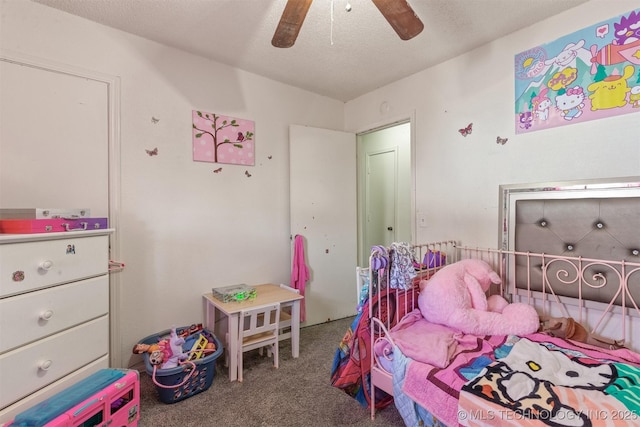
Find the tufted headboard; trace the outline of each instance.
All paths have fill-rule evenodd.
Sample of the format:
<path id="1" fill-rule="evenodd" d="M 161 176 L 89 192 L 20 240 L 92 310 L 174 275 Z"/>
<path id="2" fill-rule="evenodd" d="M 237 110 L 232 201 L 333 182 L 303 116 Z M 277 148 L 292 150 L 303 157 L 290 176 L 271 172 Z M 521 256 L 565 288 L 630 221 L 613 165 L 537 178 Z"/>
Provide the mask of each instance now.
<path id="1" fill-rule="evenodd" d="M 581 268 L 586 264 L 580 258 L 635 262 L 640 262 L 640 180 L 636 178 L 625 178 L 607 181 L 594 181 L 501 187 L 501 194 L 504 210 L 501 222 L 503 248 L 520 252 L 532 252 L 579 258 L 572 263 Z M 621 297 L 616 295 L 621 267 L 616 267 L 616 272 L 596 266 L 585 268 L 585 277 L 592 277 L 596 274 L 601 274 L 610 286 L 582 288 L 582 299 L 607 303 L 615 299 L 615 304 L 622 305 Z M 525 287 L 524 282 L 526 274 L 526 257 L 521 256 L 515 258 L 517 287 Z M 543 283 L 541 267 L 531 269 L 534 274 L 530 277 L 532 290 L 542 290 Z M 552 282 L 553 288 L 561 295 L 577 297 L 578 286 L 562 286 Z M 630 277 L 629 290 L 635 301 L 640 301 L 640 277 Z M 558 264 L 550 263 L 546 277 L 552 280 L 565 268 Z"/>
<path id="2" fill-rule="evenodd" d="M 515 244 L 514 249 L 518 251 L 527 251 L 612 260 L 623 260 L 637 262 L 640 258 L 640 197 L 628 197 L 624 198 L 594 198 L 546 200 L 520 200 L 516 202 Z"/>

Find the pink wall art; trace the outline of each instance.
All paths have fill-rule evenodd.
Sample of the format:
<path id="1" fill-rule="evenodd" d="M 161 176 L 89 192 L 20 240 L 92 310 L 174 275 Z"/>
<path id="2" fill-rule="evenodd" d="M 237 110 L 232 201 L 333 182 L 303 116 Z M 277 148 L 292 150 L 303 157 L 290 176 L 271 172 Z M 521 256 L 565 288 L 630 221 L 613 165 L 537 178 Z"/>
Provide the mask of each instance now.
<path id="1" fill-rule="evenodd" d="M 254 139 L 255 123 L 249 120 L 241 119 L 193 110 L 192 115 L 192 121 L 193 161 L 251 166 L 255 165 L 255 152 Z"/>

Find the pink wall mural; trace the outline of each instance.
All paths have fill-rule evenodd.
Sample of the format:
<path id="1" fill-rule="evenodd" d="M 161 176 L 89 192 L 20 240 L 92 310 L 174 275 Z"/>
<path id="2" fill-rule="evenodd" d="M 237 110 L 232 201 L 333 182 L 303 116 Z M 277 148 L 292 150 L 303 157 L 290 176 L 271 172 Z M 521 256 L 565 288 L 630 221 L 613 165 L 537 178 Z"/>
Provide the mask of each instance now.
<path id="1" fill-rule="evenodd" d="M 515 133 L 524 133 L 625 114 L 640 113 L 640 8 L 565 36 L 552 42 L 530 49 L 515 56 Z"/>
<path id="2" fill-rule="evenodd" d="M 193 148 L 193 160 L 197 161 L 251 166 L 255 165 L 255 152 L 254 139 L 255 123 L 249 120 L 241 119 L 193 110 L 192 114 Z"/>

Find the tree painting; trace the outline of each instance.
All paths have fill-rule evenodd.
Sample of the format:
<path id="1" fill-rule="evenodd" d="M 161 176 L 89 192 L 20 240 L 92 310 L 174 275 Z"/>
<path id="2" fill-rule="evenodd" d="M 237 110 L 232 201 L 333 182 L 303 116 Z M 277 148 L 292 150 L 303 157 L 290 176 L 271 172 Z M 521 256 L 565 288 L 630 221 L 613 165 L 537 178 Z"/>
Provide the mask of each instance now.
<path id="1" fill-rule="evenodd" d="M 253 121 L 235 118 L 194 110 L 192 114 L 193 148 L 193 160 L 198 161 L 253 166 L 255 162 L 254 149 L 254 135 L 255 125 Z"/>

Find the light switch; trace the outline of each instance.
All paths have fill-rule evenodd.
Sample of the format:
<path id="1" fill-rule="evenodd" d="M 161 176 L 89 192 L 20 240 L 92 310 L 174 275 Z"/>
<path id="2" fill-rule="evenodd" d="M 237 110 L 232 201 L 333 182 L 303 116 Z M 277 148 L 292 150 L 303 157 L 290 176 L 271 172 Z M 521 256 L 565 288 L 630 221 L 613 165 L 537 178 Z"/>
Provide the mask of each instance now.
<path id="1" fill-rule="evenodd" d="M 418 213 L 418 226 L 422 228 L 426 228 L 427 226 L 427 221 L 426 214 L 424 213 Z"/>

